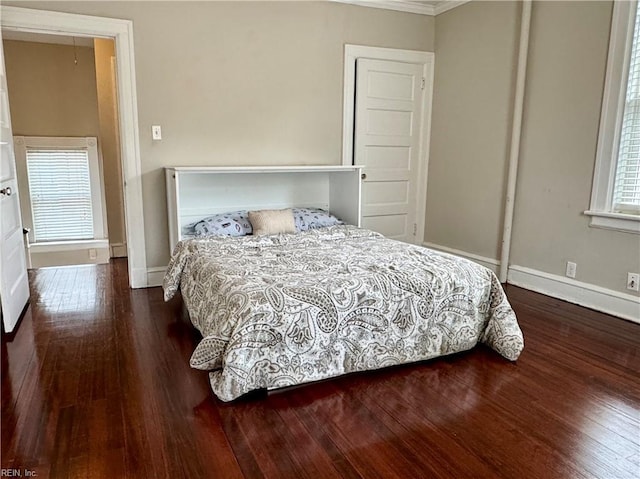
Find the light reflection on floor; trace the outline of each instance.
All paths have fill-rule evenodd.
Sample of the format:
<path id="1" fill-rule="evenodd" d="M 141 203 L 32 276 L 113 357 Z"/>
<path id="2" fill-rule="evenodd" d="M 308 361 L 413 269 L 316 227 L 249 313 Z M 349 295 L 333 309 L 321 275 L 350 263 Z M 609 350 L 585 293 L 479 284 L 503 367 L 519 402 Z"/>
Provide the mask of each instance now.
<path id="1" fill-rule="evenodd" d="M 618 395 L 613 394 L 605 399 L 600 396 L 592 398 L 581 405 L 581 411 L 583 415 L 582 431 L 584 435 L 577 443 L 577 459 L 584 463 L 594 470 L 601 469 L 604 474 L 608 473 L 606 469 L 611 462 L 628 463 L 622 470 L 637 470 L 636 477 L 640 477 L 640 448 L 637 443 L 630 441 L 630 437 L 640 438 L 640 409 L 636 408 L 631 402 L 626 402 Z"/>
<path id="2" fill-rule="evenodd" d="M 32 271 L 35 289 L 38 293 L 36 297 L 32 297 L 32 301 L 37 301 L 40 308 L 44 309 L 49 314 L 98 314 L 104 309 L 104 289 L 106 285 L 103 278 L 104 272 L 101 276 L 98 272 L 105 269 L 99 265 L 85 265 L 65 267 L 43 268 Z"/>

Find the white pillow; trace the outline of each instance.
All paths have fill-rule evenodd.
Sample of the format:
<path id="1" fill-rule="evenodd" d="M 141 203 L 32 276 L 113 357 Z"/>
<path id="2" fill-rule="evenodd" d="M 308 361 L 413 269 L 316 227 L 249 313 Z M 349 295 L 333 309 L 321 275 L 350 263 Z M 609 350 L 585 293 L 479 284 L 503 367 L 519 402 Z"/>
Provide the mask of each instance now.
<path id="1" fill-rule="evenodd" d="M 281 210 L 262 210 L 249 212 L 249 220 L 252 226 L 253 231 L 253 235 L 267 235 L 283 233 L 296 233 L 296 227 L 292 209 L 283 209 Z"/>

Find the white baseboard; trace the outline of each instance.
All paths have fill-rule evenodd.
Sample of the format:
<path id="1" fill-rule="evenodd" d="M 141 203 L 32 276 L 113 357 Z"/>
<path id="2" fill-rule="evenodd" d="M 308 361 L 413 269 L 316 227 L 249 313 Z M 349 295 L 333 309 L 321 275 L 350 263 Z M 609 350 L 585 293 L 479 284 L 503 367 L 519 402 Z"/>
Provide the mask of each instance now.
<path id="1" fill-rule="evenodd" d="M 147 287 L 154 287 L 161 286 L 163 281 L 164 276 L 166 271 L 166 267 L 153 267 L 151 268 L 147 268 Z"/>
<path id="2" fill-rule="evenodd" d="M 635 322 L 640 324 L 640 297 L 612 290 L 573 279 L 515 265 L 509 268 L 507 283 L 514 285 L 596 310 Z"/>
<path id="3" fill-rule="evenodd" d="M 494 259 L 459 250 L 428 242 L 424 242 L 423 246 L 432 249 L 464 258 L 477 263 L 491 270 L 496 274 L 498 274 L 499 264 L 500 264 L 499 260 Z"/>
<path id="4" fill-rule="evenodd" d="M 127 248 L 126 243 L 113 243 L 109 245 L 110 249 L 110 255 L 112 258 L 116 258 L 127 257 Z"/>
<path id="5" fill-rule="evenodd" d="M 635 322 L 640 324 L 640 297 L 616 291 L 591 284 L 529 268 L 514 265 L 509 267 L 507 283 L 586 307 Z M 426 242 L 422 244 L 428 248 L 462 257 L 480 264 L 498 274 L 500 261 L 459 250 L 431 243 Z"/>
<path id="6" fill-rule="evenodd" d="M 52 267 L 72 265 L 91 264 L 105 264 L 109 262 L 110 257 L 108 243 L 106 240 L 88 240 L 84 241 L 70 242 L 37 243 L 31 244 L 27 249 L 27 253 L 29 260 L 30 268 Z"/>

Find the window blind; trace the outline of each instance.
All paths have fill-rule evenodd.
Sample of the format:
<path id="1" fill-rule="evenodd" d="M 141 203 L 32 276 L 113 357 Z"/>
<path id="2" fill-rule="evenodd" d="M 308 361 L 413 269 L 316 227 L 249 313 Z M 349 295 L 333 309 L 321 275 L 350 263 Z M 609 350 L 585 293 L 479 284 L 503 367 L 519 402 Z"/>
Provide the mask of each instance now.
<path id="1" fill-rule="evenodd" d="M 633 35 L 625 102 L 614 185 L 613 202 L 613 210 L 617 212 L 630 213 L 640 213 L 640 7 L 640 2 L 635 13 L 635 25 Z"/>
<path id="2" fill-rule="evenodd" d="M 91 189 L 88 152 L 85 150 L 29 149 L 26 154 L 29 187 L 33 220 L 35 242 L 93 239 L 94 235 Z"/>

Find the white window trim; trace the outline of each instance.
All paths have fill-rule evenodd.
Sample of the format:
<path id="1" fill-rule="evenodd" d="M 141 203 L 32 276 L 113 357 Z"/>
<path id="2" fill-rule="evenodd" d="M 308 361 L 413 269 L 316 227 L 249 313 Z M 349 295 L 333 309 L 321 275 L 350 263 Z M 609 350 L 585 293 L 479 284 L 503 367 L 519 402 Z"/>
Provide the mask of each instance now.
<path id="1" fill-rule="evenodd" d="M 637 1 L 629 2 L 614 2 L 606 75 L 603 97 L 598 141 L 590 207 L 584 214 L 591 217 L 590 226 L 640 234 L 640 216 L 612 212 L 612 201 L 617 154 L 622 124 L 622 112 L 624 108 L 630 51 L 632 46 L 635 12 Z"/>
<path id="2" fill-rule="evenodd" d="M 98 154 L 96 137 L 36 137 L 14 136 L 14 144 L 16 159 L 19 164 L 19 170 L 26 174 L 26 154 L 28 149 L 32 148 L 55 149 L 82 149 L 88 152 L 90 182 L 92 197 L 92 207 L 94 236 L 93 240 L 107 240 L 106 206 L 103 177 L 103 169 L 101 160 Z M 26 194 L 22 195 L 24 213 L 23 224 L 30 229 L 29 236 L 30 245 L 45 245 L 51 242 L 35 242 L 35 231 L 33 227 L 33 216 L 30 192 L 26 181 Z M 57 245 L 63 243 L 69 247 L 81 246 L 85 242 L 81 240 L 57 241 Z"/>

